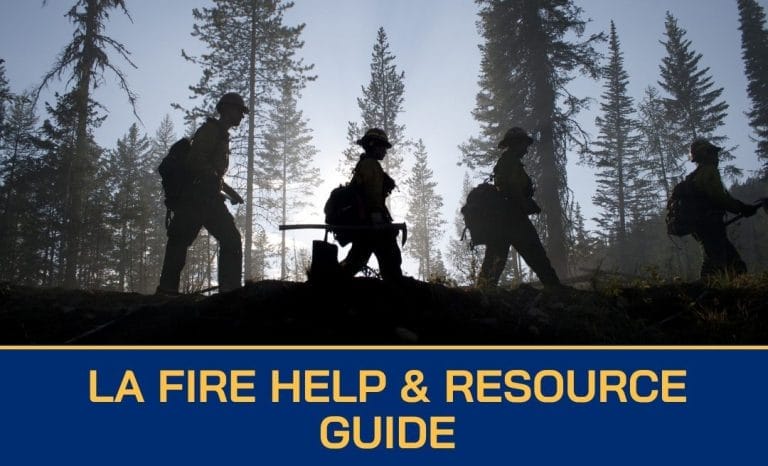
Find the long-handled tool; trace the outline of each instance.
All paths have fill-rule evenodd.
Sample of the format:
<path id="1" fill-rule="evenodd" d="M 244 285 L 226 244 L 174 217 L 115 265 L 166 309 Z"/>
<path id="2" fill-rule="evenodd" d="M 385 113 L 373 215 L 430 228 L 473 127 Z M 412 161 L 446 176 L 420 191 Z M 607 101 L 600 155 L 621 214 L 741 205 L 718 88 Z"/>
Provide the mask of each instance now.
<path id="1" fill-rule="evenodd" d="M 758 207 L 762 207 L 765 212 L 768 213 L 768 197 L 766 198 L 759 199 L 757 203 L 753 204 L 753 206 Z M 745 217 L 743 214 L 739 214 L 725 222 L 726 227 L 727 226 Z"/>
<path id="2" fill-rule="evenodd" d="M 383 223 L 385 224 L 362 225 L 340 225 L 318 224 L 279 225 L 279 230 L 312 229 L 321 229 L 325 230 L 325 240 L 327 243 L 327 236 L 330 231 L 364 231 L 387 230 L 393 230 L 402 231 L 403 235 L 402 234 L 401 246 L 405 244 L 407 240 L 407 227 L 405 223 Z"/>

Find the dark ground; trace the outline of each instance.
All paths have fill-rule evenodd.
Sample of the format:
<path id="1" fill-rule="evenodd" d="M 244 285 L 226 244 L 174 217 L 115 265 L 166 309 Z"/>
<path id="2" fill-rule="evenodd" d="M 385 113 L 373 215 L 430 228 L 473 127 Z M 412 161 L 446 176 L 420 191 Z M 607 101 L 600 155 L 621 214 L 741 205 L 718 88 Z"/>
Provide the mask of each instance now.
<path id="1" fill-rule="evenodd" d="M 706 286 L 701 284 L 605 285 L 554 292 L 543 291 L 530 286 L 484 292 L 474 289 L 453 288 L 411 280 L 395 285 L 361 277 L 344 286 L 320 287 L 305 283 L 270 281 L 255 282 L 233 292 L 207 297 L 192 295 L 170 298 L 127 293 L 29 288 L 0 283 L 0 344 L 5 345 L 311 345 L 424 345 L 498 345 L 547 344 L 555 345 L 738 344 L 768 344 L 768 279 L 763 277 L 721 286 Z"/>

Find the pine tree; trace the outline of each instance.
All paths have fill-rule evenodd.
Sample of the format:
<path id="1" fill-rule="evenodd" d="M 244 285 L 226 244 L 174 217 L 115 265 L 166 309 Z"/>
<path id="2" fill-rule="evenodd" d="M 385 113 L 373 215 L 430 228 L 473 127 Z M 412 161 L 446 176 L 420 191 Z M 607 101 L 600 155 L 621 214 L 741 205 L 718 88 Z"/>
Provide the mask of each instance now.
<path id="1" fill-rule="evenodd" d="M 452 278 L 449 274 L 443 258 L 442 251 L 438 248 L 435 252 L 434 260 L 432 262 L 430 274 L 428 281 L 445 284 L 453 284 Z"/>
<path id="2" fill-rule="evenodd" d="M 563 278 L 567 272 L 567 238 L 565 208 L 567 204 L 566 150 L 568 144 L 583 144 L 578 126 L 571 117 L 587 105 L 586 99 L 578 99 L 566 90 L 566 86 L 573 78 L 573 72 L 577 70 L 595 79 L 599 73 L 598 54 L 592 46 L 603 39 L 603 34 L 593 35 L 577 43 L 569 40 L 583 38 L 586 23 L 581 17 L 583 12 L 570 0 L 476 0 L 480 7 L 478 26 L 483 37 L 480 86 L 473 115 L 481 126 L 481 135 L 460 146 L 466 166 L 488 169 L 498 158 L 497 144 L 509 126 L 520 126 L 532 132 L 537 140 L 526 157 L 537 187 L 536 197 L 543 210 L 540 218 L 543 228 L 543 240 L 554 268 Z"/>
<path id="3" fill-rule="evenodd" d="M 768 76 L 768 33 L 764 8 L 756 0 L 738 0 L 740 23 L 739 29 L 742 34 L 742 56 L 745 63 L 745 72 L 748 83 L 747 91 L 752 103 L 747 115 L 756 137 L 757 143 L 757 155 L 762 165 L 763 177 L 768 177 L 768 85 L 766 85 L 766 76 Z"/>
<path id="4" fill-rule="evenodd" d="M 252 253 L 254 258 L 253 275 L 252 280 L 257 281 L 263 280 L 267 277 L 267 273 L 270 267 L 271 261 L 274 255 L 274 247 L 269 241 L 268 235 L 264 229 L 259 229 L 254 238 Z"/>
<path id="5" fill-rule="evenodd" d="M 403 71 L 398 71 L 395 62 L 396 56 L 391 52 L 387 35 L 383 27 L 379 27 L 373 49 L 370 66 L 370 80 L 367 87 L 362 87 L 362 96 L 356 100 L 361 113 L 361 122 L 348 122 L 347 138 L 350 146 L 344 151 L 344 158 L 339 171 L 347 175 L 357 162 L 361 150 L 355 143 L 369 128 L 379 128 L 385 131 L 392 146 L 382 162 L 383 169 L 396 180 L 402 175 L 402 166 L 404 159 L 404 151 L 407 145 L 404 125 L 398 123 L 398 115 L 403 112 L 404 94 L 405 87 L 404 83 L 405 75 Z"/>
<path id="6" fill-rule="evenodd" d="M 434 266 L 439 249 L 438 244 L 442 236 L 443 228 L 445 224 L 440 212 L 443 205 L 443 198 L 436 191 L 437 186 L 433 172 L 428 165 L 428 155 L 423 142 L 420 138 L 415 147 L 414 157 L 415 161 L 410 176 L 405 183 L 408 200 L 408 210 L 405 218 L 409 225 L 410 240 L 406 245 L 406 250 L 419 264 L 418 271 L 419 277 L 423 280 L 428 280 L 435 272 Z"/>
<path id="7" fill-rule="evenodd" d="M 104 81 L 103 70 L 108 68 L 117 76 L 118 84 L 126 93 L 135 113 L 136 96 L 129 88 L 123 72 L 110 61 L 107 49 L 111 48 L 134 68 L 135 66 L 128 57 L 129 53 L 122 44 L 103 34 L 103 30 L 111 9 L 119 8 L 128 16 L 124 0 L 78 0 L 66 15 L 76 26 L 72 41 L 63 50 L 53 68 L 44 78 L 38 92 L 55 76 L 61 76 L 67 69 L 72 68 L 73 72 L 71 79 L 74 83 L 72 117 L 76 121 L 75 148 L 70 154 L 69 168 L 71 176 L 68 180 L 64 264 L 65 268 L 63 285 L 72 289 L 77 286 L 77 275 L 83 242 L 82 236 L 85 226 L 83 222 L 84 200 L 88 197 L 84 187 L 88 182 L 87 176 L 88 165 L 94 161 L 88 158 L 92 155 L 89 128 L 92 116 L 91 90 Z"/>
<path id="8" fill-rule="evenodd" d="M 246 100 L 249 108 L 246 143 L 245 180 L 245 232 L 243 240 L 245 245 L 250 245 L 253 239 L 255 182 L 263 173 L 257 173 L 256 155 L 257 133 L 264 124 L 256 119 L 264 119 L 286 76 L 293 81 L 294 89 L 299 92 L 305 85 L 306 81 L 316 79 L 309 74 L 314 65 L 306 65 L 295 55 L 303 46 L 300 36 L 304 28 L 304 23 L 292 28 L 283 24 L 284 12 L 292 7 L 294 3 L 280 0 L 214 0 L 214 7 L 192 10 L 196 21 L 192 34 L 206 44 L 210 50 L 199 57 L 191 57 L 182 51 L 184 57 L 202 67 L 202 76 L 198 84 L 189 87 L 195 98 L 201 98 L 202 102 L 187 112 L 187 120 L 193 121 L 212 113 L 217 100 L 223 93 L 233 91 L 240 93 Z M 251 247 L 246 247 L 244 257 L 245 278 L 250 280 L 252 273 Z"/>
<path id="9" fill-rule="evenodd" d="M 146 136 L 139 135 L 138 127 L 134 122 L 123 137 L 117 141 L 116 149 L 111 151 L 107 165 L 111 188 L 113 192 L 111 209 L 112 226 L 115 230 L 115 264 L 117 276 L 117 288 L 121 291 L 147 291 L 147 284 L 143 282 L 146 273 L 145 254 L 148 220 L 145 216 L 146 209 L 143 204 L 146 200 L 142 179 L 146 177 L 145 161 L 148 157 L 150 142 Z"/>
<path id="10" fill-rule="evenodd" d="M 37 133 L 37 118 L 29 95 L 23 94 L 12 98 L 8 113 L 5 119 L 4 143 L 0 148 L 0 255 L 3 259 L 0 263 L 0 279 L 17 282 L 26 278 L 25 270 L 29 270 L 23 259 L 26 255 L 23 249 L 27 232 L 23 227 L 25 217 L 31 208 L 29 186 L 27 176 L 37 157 L 40 145 Z"/>
<path id="11" fill-rule="evenodd" d="M 589 154 L 588 159 L 592 166 L 596 167 L 597 190 L 593 200 L 602 210 L 597 222 L 604 234 L 616 242 L 616 246 L 621 251 L 625 245 L 631 210 L 640 193 L 633 192 L 636 179 L 640 177 L 638 155 L 639 137 L 636 133 L 637 124 L 634 118 L 633 100 L 628 94 L 627 88 L 629 79 L 624 67 L 624 60 L 614 22 L 611 21 L 609 41 L 609 61 L 603 72 L 605 81 L 600 108 L 602 113 L 595 121 L 599 134 L 595 146 L 599 149 Z"/>
<path id="12" fill-rule="evenodd" d="M 93 129 L 98 128 L 105 118 L 97 114 L 95 103 L 90 100 L 86 125 L 87 131 L 87 148 L 84 158 L 78 159 L 72 155 L 79 150 L 78 143 L 79 120 L 72 117 L 78 107 L 79 92 L 75 90 L 63 95 L 55 94 L 56 102 L 55 106 L 46 103 L 46 111 L 50 116 L 43 124 L 42 144 L 45 148 L 44 163 L 39 176 L 45 180 L 40 188 L 40 205 L 47 206 L 45 228 L 50 239 L 55 245 L 55 250 L 47 251 L 46 256 L 49 261 L 46 273 L 47 280 L 51 280 L 50 284 L 63 285 L 68 279 L 70 259 L 67 254 L 71 253 L 71 223 L 73 179 L 80 180 L 79 188 L 82 192 L 81 203 L 83 207 L 78 215 L 82 225 L 86 225 L 85 219 L 96 207 L 88 205 L 91 190 L 100 188 L 98 182 L 106 180 L 99 174 L 99 160 L 104 150 L 93 140 Z M 91 247 L 84 238 L 85 233 L 93 232 L 90 225 L 88 229 L 81 231 L 82 249 L 78 247 L 78 274 L 84 270 L 84 263 L 93 258 L 84 248 Z M 84 286 L 86 281 L 83 275 L 78 275 L 78 286 Z M 74 173 L 76 166 L 78 171 Z"/>
<path id="13" fill-rule="evenodd" d="M 48 116 L 42 125 L 41 136 L 44 151 L 38 177 L 46 180 L 46 186 L 42 187 L 37 182 L 34 187 L 37 205 L 45 207 L 38 212 L 43 221 L 42 235 L 47 239 L 44 248 L 44 262 L 41 280 L 44 286 L 60 285 L 63 280 L 63 265 L 64 233 L 66 218 L 66 205 L 68 178 L 68 163 L 71 159 L 71 154 L 75 149 L 75 123 L 70 117 L 73 111 L 73 98 L 71 93 L 62 96 L 57 93 L 55 106 L 46 101 L 45 106 Z"/>
<path id="14" fill-rule="evenodd" d="M 288 279 L 292 281 L 301 282 L 306 281 L 308 272 L 311 265 L 311 254 L 307 248 L 299 247 L 297 248 L 294 242 L 292 249 L 290 271 L 283 280 Z"/>
<path id="15" fill-rule="evenodd" d="M 120 277 L 115 273 L 118 243 L 114 227 L 112 223 L 113 206 L 112 175 L 107 159 L 107 151 L 95 144 L 91 148 L 90 158 L 94 161 L 91 172 L 84 185 L 86 196 L 84 200 L 83 219 L 83 224 L 87 226 L 82 235 L 83 242 L 80 251 L 81 256 L 78 283 L 80 287 L 87 289 L 105 289 L 120 290 Z"/>
<path id="16" fill-rule="evenodd" d="M 576 275 L 582 271 L 588 264 L 589 260 L 595 253 L 597 241 L 586 228 L 586 223 L 579 203 L 576 203 L 573 213 L 570 247 L 571 269 L 571 274 Z"/>
<path id="17" fill-rule="evenodd" d="M 723 126 L 727 114 L 728 104 L 720 98 L 724 88 L 713 88 L 714 84 L 708 68 L 700 69 L 699 64 L 703 56 L 691 49 L 692 42 L 685 38 L 686 31 L 678 25 L 677 19 L 667 11 L 665 22 L 665 31 L 666 41 L 661 41 L 667 52 L 660 65 L 661 79 L 658 83 L 669 96 L 663 99 L 667 124 L 677 132 L 682 139 L 683 145 L 678 149 L 684 157 L 688 152 L 688 146 L 694 139 L 703 137 L 722 147 L 727 141 L 727 137 L 715 133 Z M 741 172 L 732 165 L 724 165 L 724 173 L 731 178 L 738 176 Z M 727 162 L 734 158 L 727 150 L 720 154 L 720 160 Z"/>
<path id="18" fill-rule="evenodd" d="M 3 143 L 5 128 L 5 122 L 8 103 L 11 103 L 12 95 L 10 91 L 9 83 L 6 77 L 5 64 L 5 60 L 0 57 L 0 147 L 2 147 Z"/>
<path id="19" fill-rule="evenodd" d="M 681 180 L 686 172 L 684 153 L 679 149 L 683 144 L 681 139 L 674 129 L 669 126 L 665 117 L 664 102 L 658 91 L 655 87 L 649 86 L 645 91 L 644 97 L 639 106 L 639 126 L 642 136 L 644 151 L 643 155 L 645 160 L 644 168 L 655 183 L 651 188 L 654 193 L 661 192 L 662 199 L 668 199 L 675 184 Z"/>
<path id="20" fill-rule="evenodd" d="M 281 99 L 271 113 L 265 134 L 263 159 L 265 163 L 265 173 L 274 183 L 277 193 L 277 207 L 279 211 L 278 217 L 282 225 L 288 223 L 288 218 L 299 210 L 310 205 L 309 201 L 315 189 L 321 182 L 319 169 L 313 166 L 314 157 L 319 153 L 312 143 L 312 136 L 302 111 L 297 109 L 297 97 L 291 80 L 287 79 L 283 82 Z M 285 280 L 288 275 L 288 265 L 286 261 L 286 234 L 283 230 L 280 249 L 280 280 Z"/>

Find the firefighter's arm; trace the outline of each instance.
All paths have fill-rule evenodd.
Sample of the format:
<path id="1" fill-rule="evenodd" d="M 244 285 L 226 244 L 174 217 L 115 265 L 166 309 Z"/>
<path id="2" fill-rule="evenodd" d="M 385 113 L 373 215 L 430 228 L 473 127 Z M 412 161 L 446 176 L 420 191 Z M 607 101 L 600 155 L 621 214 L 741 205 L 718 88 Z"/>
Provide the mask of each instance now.
<path id="1" fill-rule="evenodd" d="M 230 201 L 232 205 L 244 203 L 244 199 L 230 186 L 226 182 L 222 181 L 222 191 L 226 194 Z"/>
<path id="2" fill-rule="evenodd" d="M 732 197 L 725 188 L 722 182 L 721 178 L 717 169 L 706 170 L 702 175 L 695 180 L 695 187 L 698 191 L 703 193 L 712 203 L 716 207 L 734 213 L 741 213 L 748 209 L 748 205 Z"/>

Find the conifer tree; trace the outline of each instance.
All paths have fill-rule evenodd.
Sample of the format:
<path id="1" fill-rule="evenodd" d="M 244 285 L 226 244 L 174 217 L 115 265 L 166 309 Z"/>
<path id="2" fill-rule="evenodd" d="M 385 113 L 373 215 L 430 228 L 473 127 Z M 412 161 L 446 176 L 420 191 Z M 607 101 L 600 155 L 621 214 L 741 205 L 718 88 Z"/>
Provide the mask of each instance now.
<path id="1" fill-rule="evenodd" d="M 609 60 L 603 71 L 605 81 L 600 108 L 602 113 L 595 120 L 599 133 L 595 146 L 599 149 L 590 153 L 587 157 L 591 165 L 597 169 L 596 175 L 597 187 L 593 200 L 602 210 L 597 221 L 603 232 L 622 250 L 626 240 L 631 210 L 640 193 L 633 192 L 635 181 L 639 176 L 640 162 L 638 156 L 639 137 L 636 132 L 637 123 L 634 118 L 633 100 L 629 95 L 627 89 L 629 79 L 624 67 L 624 60 L 614 22 L 611 20 L 609 40 Z"/>
<path id="2" fill-rule="evenodd" d="M 93 163 L 91 145 L 90 124 L 93 120 L 91 90 L 104 81 L 103 73 L 105 69 L 111 70 L 117 78 L 118 85 L 124 90 L 135 112 L 136 97 L 130 89 L 122 71 L 110 61 L 107 50 L 111 48 L 131 66 L 136 67 L 128 57 L 129 53 L 122 44 L 105 35 L 103 31 L 111 10 L 119 8 L 128 16 L 124 0 L 78 0 L 66 15 L 75 24 L 75 32 L 72 39 L 59 56 L 52 70 L 47 73 L 38 91 L 44 87 L 55 76 L 61 77 L 67 69 L 72 69 L 71 81 L 74 82 L 72 116 L 76 123 L 74 150 L 70 152 L 67 198 L 64 266 L 64 286 L 70 288 L 76 287 L 79 262 L 81 256 L 80 249 L 83 244 L 82 234 L 85 227 L 83 220 L 84 202 L 88 196 L 85 186 L 88 182 L 88 165 Z"/>
<path id="3" fill-rule="evenodd" d="M 431 281 L 435 281 L 439 283 L 452 283 L 452 278 L 450 275 L 443 259 L 443 255 L 441 249 L 436 249 L 435 256 L 431 266 L 430 276 L 427 278 Z"/>
<path id="4" fill-rule="evenodd" d="M 69 154 L 74 150 L 74 123 L 70 118 L 73 106 L 71 93 L 62 96 L 57 93 L 55 106 L 46 101 L 45 106 L 48 117 L 44 120 L 41 130 L 41 136 L 43 148 L 42 160 L 39 169 L 39 178 L 47 180 L 44 190 L 36 183 L 34 188 L 37 204 L 46 206 L 39 213 L 44 225 L 41 232 L 48 242 L 44 248 L 44 260 L 42 278 L 42 284 L 46 286 L 62 285 L 63 271 L 64 228 L 66 217 L 67 162 L 72 159 Z"/>
<path id="5" fill-rule="evenodd" d="M 500 154 L 495 147 L 510 126 L 520 126 L 533 133 L 537 141 L 531 148 L 526 158 L 537 187 L 536 199 L 542 208 L 540 219 L 543 230 L 542 238 L 553 266 L 563 278 L 567 273 L 567 237 L 565 207 L 567 203 L 566 151 L 569 145 L 584 145 L 583 133 L 571 117 L 586 106 L 587 100 L 574 97 L 566 88 L 577 70 L 595 79 L 599 73 L 598 54 L 594 48 L 596 42 L 603 40 L 602 33 L 583 39 L 586 23 L 582 18 L 582 10 L 571 0 L 476 0 L 480 7 L 478 26 L 482 35 L 480 87 L 473 116 L 481 124 L 481 134 L 461 146 L 464 163 L 471 168 L 489 169 Z"/>
<path id="6" fill-rule="evenodd" d="M 659 193 L 664 200 L 669 198 L 673 188 L 684 176 L 686 169 L 685 165 L 686 159 L 680 149 L 683 144 L 678 134 L 669 126 L 665 117 L 664 102 L 658 90 L 650 85 L 645 91 L 643 98 L 639 105 L 639 126 L 642 137 L 643 148 L 642 155 L 645 159 L 644 168 L 655 184 L 651 186 L 652 192 Z"/>
<path id="7" fill-rule="evenodd" d="M 184 57 L 202 67 L 202 77 L 196 85 L 190 86 L 193 96 L 202 100 L 195 107 L 187 111 L 187 119 L 193 121 L 212 114 L 218 98 L 225 93 L 232 91 L 240 93 L 244 98 L 250 110 L 247 119 L 245 174 L 245 221 L 243 242 L 246 246 L 244 256 L 245 280 L 250 279 L 252 274 L 251 243 L 253 239 L 255 185 L 257 178 L 263 178 L 256 163 L 257 143 L 271 104 L 280 92 L 280 87 L 286 76 L 293 80 L 295 90 L 299 92 L 305 85 L 306 81 L 316 79 L 310 73 L 314 65 L 306 65 L 295 55 L 303 46 L 300 36 L 304 28 L 304 24 L 291 27 L 284 24 L 284 12 L 293 6 L 293 2 L 278 0 L 213 0 L 213 6 L 192 10 L 196 23 L 191 34 L 206 44 L 210 51 L 198 57 L 192 57 L 181 51 Z"/>
<path id="8" fill-rule="evenodd" d="M 150 148 L 150 142 L 148 138 L 139 134 L 138 127 L 134 122 L 123 137 L 118 140 L 116 149 L 111 151 L 107 166 L 111 187 L 113 191 L 111 211 L 112 225 L 115 230 L 115 265 L 117 276 L 117 288 L 121 291 L 148 291 L 148 285 L 143 281 L 146 274 L 145 252 L 147 244 L 146 239 L 149 222 L 145 215 L 147 211 L 144 204 L 147 200 L 142 180 L 146 178 L 146 162 Z"/>
<path id="9" fill-rule="evenodd" d="M 738 0 L 738 4 L 742 45 L 742 55 L 745 65 L 745 71 L 748 83 L 747 91 L 751 101 L 752 105 L 747 114 L 757 142 L 757 155 L 762 167 L 762 177 L 768 177 L 768 85 L 766 81 L 768 74 L 768 33 L 764 8 L 756 0 Z"/>
<path id="10" fill-rule="evenodd" d="M 308 248 L 298 247 L 294 244 L 292 248 L 290 270 L 284 279 L 290 279 L 291 281 L 302 282 L 307 280 L 307 273 L 311 265 L 311 255 Z"/>
<path id="11" fill-rule="evenodd" d="M 281 98 L 271 113 L 265 134 L 263 158 L 266 165 L 264 169 L 269 179 L 274 180 L 274 187 L 277 192 L 277 202 L 278 216 L 282 225 L 288 223 L 288 218 L 299 210 L 310 205 L 310 199 L 315 189 L 321 182 L 319 170 L 312 164 L 318 151 L 312 144 L 312 135 L 302 112 L 297 107 L 297 96 L 291 80 L 287 79 L 283 82 Z M 280 249 L 280 279 L 285 280 L 288 275 L 288 268 L 285 230 L 283 230 Z"/>
<path id="12" fill-rule="evenodd" d="M 435 272 L 436 257 L 439 252 L 439 242 L 441 238 L 445 222 L 440 213 L 443 205 L 442 196 L 436 192 L 437 185 L 433 172 L 428 165 L 428 155 L 423 141 L 419 139 L 415 146 L 414 156 L 415 160 L 410 176 L 405 183 L 408 200 L 408 209 L 406 217 L 409 227 L 409 240 L 405 247 L 407 251 L 419 264 L 418 271 L 419 277 L 423 280 L 428 280 Z"/>
<path id="13" fill-rule="evenodd" d="M 274 246 L 269 242 L 269 238 L 265 230 L 262 228 L 256 232 L 254 239 L 252 252 L 254 260 L 252 280 L 257 281 L 263 280 L 267 277 L 267 273 L 271 265 L 271 262 L 274 255 Z"/>
<path id="14" fill-rule="evenodd" d="M 5 60 L 0 57 L 0 147 L 2 147 L 4 135 L 5 121 L 7 108 L 12 98 L 12 95 L 10 91 L 9 83 L 6 76 L 5 65 Z"/>
<path id="15" fill-rule="evenodd" d="M 87 128 L 87 148 L 84 158 L 77 160 L 72 155 L 79 150 L 78 137 L 79 120 L 72 117 L 76 114 L 79 95 L 77 89 L 62 95 L 55 94 L 56 101 L 55 106 L 46 103 L 46 110 L 50 117 L 43 123 L 42 143 L 45 148 L 44 161 L 40 176 L 44 181 L 39 193 L 41 205 L 46 205 L 45 231 L 52 242 L 52 249 L 46 253 L 49 267 L 46 273 L 48 284 L 61 286 L 67 281 L 68 273 L 67 264 L 72 264 L 67 254 L 71 253 L 70 242 L 73 179 L 78 177 L 83 196 L 81 200 L 84 207 L 79 213 L 79 220 L 86 226 L 85 217 L 102 206 L 91 206 L 87 203 L 92 199 L 91 191 L 100 188 L 99 182 L 106 182 L 99 172 L 99 160 L 104 150 L 93 140 L 93 129 L 98 128 L 106 117 L 98 115 L 94 101 L 89 101 Z M 78 249 L 78 264 L 93 258 L 89 256 L 92 246 L 84 238 L 81 245 L 90 251 Z M 86 281 L 85 276 L 78 275 L 77 286 L 85 286 Z M 97 231 L 89 226 L 82 238 Z M 85 269 L 78 266 L 78 274 Z M 79 173 L 73 173 L 76 165 Z"/>
<path id="16" fill-rule="evenodd" d="M 24 228 L 25 218 L 29 212 L 34 210 L 30 202 L 31 196 L 28 176 L 38 156 L 40 143 L 37 133 L 37 119 L 30 95 L 24 94 L 12 98 L 5 120 L 4 143 L 0 148 L 0 255 L 3 259 L 0 263 L 0 280 L 19 282 L 27 278 L 28 265 L 23 262 L 31 259 L 24 249 L 28 242 L 26 237 L 28 233 L 33 237 L 34 232 L 29 232 Z M 30 265 L 38 262 L 33 260 Z"/>
<path id="17" fill-rule="evenodd" d="M 367 86 L 362 87 L 362 96 L 356 100 L 361 113 L 361 122 L 348 122 L 347 135 L 349 146 L 345 151 L 340 169 L 343 175 L 349 174 L 358 160 L 361 148 L 354 143 L 370 128 L 379 128 L 385 131 L 392 146 L 382 162 L 382 166 L 386 172 L 396 180 L 400 179 L 403 170 L 404 152 L 406 148 L 405 125 L 398 123 L 398 115 L 404 111 L 404 86 L 405 75 L 404 71 L 398 71 L 395 63 L 396 57 L 391 51 L 387 35 L 383 27 L 379 27 L 370 62 L 370 80 Z"/>
<path id="18" fill-rule="evenodd" d="M 86 195 L 83 212 L 83 224 L 87 226 L 82 235 L 83 242 L 80 251 L 80 269 L 78 273 L 78 286 L 87 289 L 114 289 L 119 290 L 120 277 L 115 273 L 116 267 L 117 237 L 112 221 L 114 212 L 113 207 L 112 175 L 107 162 L 107 150 L 95 144 L 91 148 L 91 158 L 94 162 L 84 186 Z"/>
<path id="19" fill-rule="evenodd" d="M 687 157 L 689 144 L 695 139 L 702 137 L 707 138 L 712 142 L 723 147 L 727 140 L 726 136 L 718 135 L 717 131 L 723 126 L 727 114 L 728 104 L 720 98 L 724 88 L 714 88 L 714 83 L 708 68 L 699 68 L 703 55 L 691 49 L 692 42 L 685 38 L 686 30 L 680 27 L 677 20 L 671 13 L 667 12 L 665 22 L 665 32 L 666 40 L 661 42 L 667 52 L 660 65 L 661 79 L 658 84 L 669 95 L 663 99 L 667 123 L 682 138 L 679 150 L 682 158 Z M 724 165 L 724 173 L 731 178 L 738 176 L 741 172 L 732 165 Z M 727 162 L 733 160 L 733 156 L 726 150 L 720 154 L 721 161 Z"/>
<path id="20" fill-rule="evenodd" d="M 595 253 L 597 241 L 592 237 L 591 233 L 587 230 L 584 216 L 580 204 L 576 203 L 572 215 L 573 219 L 572 224 L 570 245 L 571 253 L 570 252 L 572 274 L 576 275 L 584 268 L 588 261 Z"/>

